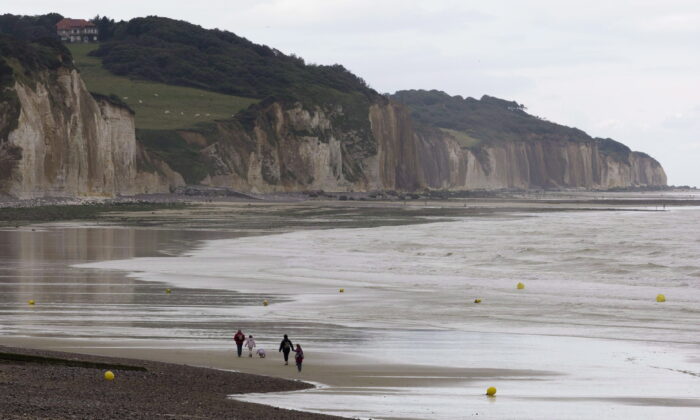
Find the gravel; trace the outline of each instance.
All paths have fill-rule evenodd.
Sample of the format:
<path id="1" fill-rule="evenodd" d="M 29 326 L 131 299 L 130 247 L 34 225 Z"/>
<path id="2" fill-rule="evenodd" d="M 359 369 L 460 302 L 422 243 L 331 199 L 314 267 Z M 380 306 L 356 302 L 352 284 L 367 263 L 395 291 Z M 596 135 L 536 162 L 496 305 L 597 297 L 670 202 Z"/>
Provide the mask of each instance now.
<path id="1" fill-rule="evenodd" d="M 276 378 L 165 363 L 13 348 L 0 346 L 0 419 L 11 419 L 237 419 L 332 419 L 337 417 L 280 409 L 268 406 L 227 399 L 228 394 L 292 391 L 312 388 L 310 384 Z M 110 369 L 116 377 L 111 381 L 104 379 L 104 373 Z"/>

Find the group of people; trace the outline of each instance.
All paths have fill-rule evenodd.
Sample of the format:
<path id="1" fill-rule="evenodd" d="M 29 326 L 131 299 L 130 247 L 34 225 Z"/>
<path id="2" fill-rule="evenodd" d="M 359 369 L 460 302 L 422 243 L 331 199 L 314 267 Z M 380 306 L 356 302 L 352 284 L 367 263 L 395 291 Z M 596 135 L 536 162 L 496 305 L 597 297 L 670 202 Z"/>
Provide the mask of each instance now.
<path id="1" fill-rule="evenodd" d="M 285 334 L 280 344 L 278 352 L 282 352 L 284 357 L 285 365 L 288 365 L 289 354 L 293 350 L 295 353 L 295 360 L 298 371 L 301 372 L 304 355 L 301 345 L 297 344 L 295 349 L 293 344 L 286 334 Z M 256 343 L 252 335 L 247 336 L 239 329 L 233 338 L 236 344 L 238 357 L 242 357 L 243 347 L 248 347 L 249 357 L 253 357 L 254 350 L 256 347 Z M 255 352 L 260 358 L 266 358 L 266 353 L 263 348 L 258 348 Z"/>

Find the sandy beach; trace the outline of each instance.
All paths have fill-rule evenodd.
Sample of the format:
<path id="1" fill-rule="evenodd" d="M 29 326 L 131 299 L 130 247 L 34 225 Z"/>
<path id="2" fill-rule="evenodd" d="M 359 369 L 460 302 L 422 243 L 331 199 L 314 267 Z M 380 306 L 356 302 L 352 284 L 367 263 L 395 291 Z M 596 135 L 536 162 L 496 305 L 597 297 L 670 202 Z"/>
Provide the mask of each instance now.
<path id="1" fill-rule="evenodd" d="M 139 218 L 138 225 L 54 224 L 1 231 L 5 259 L 0 340 L 4 345 L 215 368 L 310 382 L 317 387 L 297 392 L 254 392 L 232 396 L 238 401 L 358 418 L 454 418 L 461 415 L 491 418 L 550 418 L 553 409 L 560 418 L 686 418 L 698 409 L 696 278 L 700 270 L 691 260 L 694 251 L 675 244 L 692 242 L 696 207 L 685 205 L 666 212 L 656 206 L 672 199 L 624 200 L 607 206 L 604 199 L 589 203 L 586 196 L 562 203 L 561 197 L 532 203 L 489 199 L 426 205 L 359 203 L 350 205 L 307 203 L 267 204 L 216 203 L 193 209 L 155 212 Z M 238 327 L 253 334 L 269 356 L 265 359 L 235 357 L 231 337 Z M 277 348 L 283 332 L 303 345 L 307 356 L 302 373 L 283 363 Z M 484 397 L 485 388 L 494 385 L 500 389 L 495 400 Z M 665 292 L 669 302 L 656 305 L 654 295 Z M 576 234 L 580 224 L 590 226 L 585 237 Z M 31 297 L 39 302 L 32 308 L 23 303 Z M 526 282 L 524 291 L 515 290 L 516 281 Z"/>
<path id="2" fill-rule="evenodd" d="M 312 353 L 306 355 L 310 359 L 299 374 L 290 356 L 290 364 L 285 366 L 281 354 L 274 350 L 268 352 L 268 357 L 262 359 L 256 356 L 249 358 L 245 349 L 243 357 L 236 357 L 235 348 L 224 350 L 166 347 L 161 342 L 126 342 L 114 345 L 76 340 L 67 340 L 24 338 L 4 338 L 3 343 L 17 347 L 37 349 L 50 348 L 63 352 L 115 358 L 154 361 L 233 371 L 243 371 L 254 374 L 313 383 L 342 388 L 363 387 L 416 387 L 438 385 L 450 385 L 489 378 L 509 378 L 516 379 L 554 376 L 556 372 L 510 369 L 486 368 L 459 368 L 415 365 L 411 364 L 383 364 L 371 363 L 365 358 L 355 357 L 344 353 L 339 357 L 330 353 Z"/>
<path id="3" fill-rule="evenodd" d="M 283 392 L 303 389 L 311 386 L 301 382 L 217 370 L 139 360 L 90 356 L 79 354 L 32 350 L 0 346 L 0 411 L 3 419 L 64 419 L 87 418 L 121 419 L 186 418 L 222 419 L 227 418 L 315 419 L 331 419 L 335 417 L 279 409 L 263 405 L 241 402 L 227 397 L 232 394 L 258 392 Z M 110 370 L 115 376 L 113 380 L 104 380 L 104 372 Z"/>

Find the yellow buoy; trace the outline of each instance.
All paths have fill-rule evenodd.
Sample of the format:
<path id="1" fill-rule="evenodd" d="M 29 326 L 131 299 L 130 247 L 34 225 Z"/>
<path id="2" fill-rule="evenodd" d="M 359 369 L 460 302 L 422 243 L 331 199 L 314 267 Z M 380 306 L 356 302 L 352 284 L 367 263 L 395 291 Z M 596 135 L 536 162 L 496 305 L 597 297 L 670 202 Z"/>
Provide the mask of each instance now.
<path id="1" fill-rule="evenodd" d="M 168 294 L 170 294 L 172 292 L 171 289 L 167 288 L 166 290 L 165 288 L 165 293 Z"/>
<path id="2" fill-rule="evenodd" d="M 105 379 L 110 381 L 114 379 L 115 377 L 114 373 L 111 371 L 107 371 L 104 373 L 104 377 Z"/>
<path id="3" fill-rule="evenodd" d="M 266 300 L 263 300 L 263 306 L 268 306 L 269 303 L 268 300 L 264 299 Z"/>
<path id="4" fill-rule="evenodd" d="M 665 295 L 663 294 L 658 294 L 656 298 L 656 301 L 659 302 L 665 302 L 666 300 Z"/>
<path id="5" fill-rule="evenodd" d="M 516 288 L 520 290 L 521 290 L 525 288 L 525 286 L 522 282 L 518 282 Z"/>
<path id="6" fill-rule="evenodd" d="M 486 391 L 486 395 L 489 396 L 495 396 L 497 389 L 495 387 L 491 386 Z"/>
<path id="7" fill-rule="evenodd" d="M 35 305 L 35 301 L 34 300 L 30 300 L 26 303 L 28 303 L 28 305 Z"/>
<path id="8" fill-rule="evenodd" d="M 345 289 L 344 288 L 340 288 L 339 291 L 339 293 L 344 293 L 345 291 Z"/>
<path id="9" fill-rule="evenodd" d="M 482 300 L 480 298 L 476 298 L 474 301 L 474 303 L 481 303 Z"/>

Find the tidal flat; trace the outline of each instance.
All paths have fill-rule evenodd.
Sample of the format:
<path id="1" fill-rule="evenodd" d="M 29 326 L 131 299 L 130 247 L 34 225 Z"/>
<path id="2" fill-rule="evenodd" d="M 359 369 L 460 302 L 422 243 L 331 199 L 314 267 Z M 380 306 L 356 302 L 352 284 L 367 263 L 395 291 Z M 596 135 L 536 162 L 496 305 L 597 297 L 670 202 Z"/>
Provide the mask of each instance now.
<path id="1" fill-rule="evenodd" d="M 0 230 L 0 257 L 2 261 L 0 344 L 178 363 L 305 380 L 318 385 L 313 389 L 290 393 L 239 395 L 236 399 L 301 410 L 363 418 L 451 418 L 475 415 L 499 418 L 570 418 L 689 418 L 698 414 L 698 327 L 700 320 L 700 267 L 697 263 L 700 208 L 693 205 L 695 197 L 660 194 L 581 194 L 511 199 L 494 198 L 399 202 L 199 203 L 185 208 L 123 213 L 104 220 L 41 224 Z M 237 328 L 254 335 L 268 353 L 267 359 L 235 358 L 231 337 Z M 276 349 L 284 333 L 303 346 L 307 357 L 302 373 L 282 364 Z M 483 396 L 488 385 L 499 388 L 495 399 Z M 664 293 L 668 302 L 656 303 L 656 294 Z"/>

